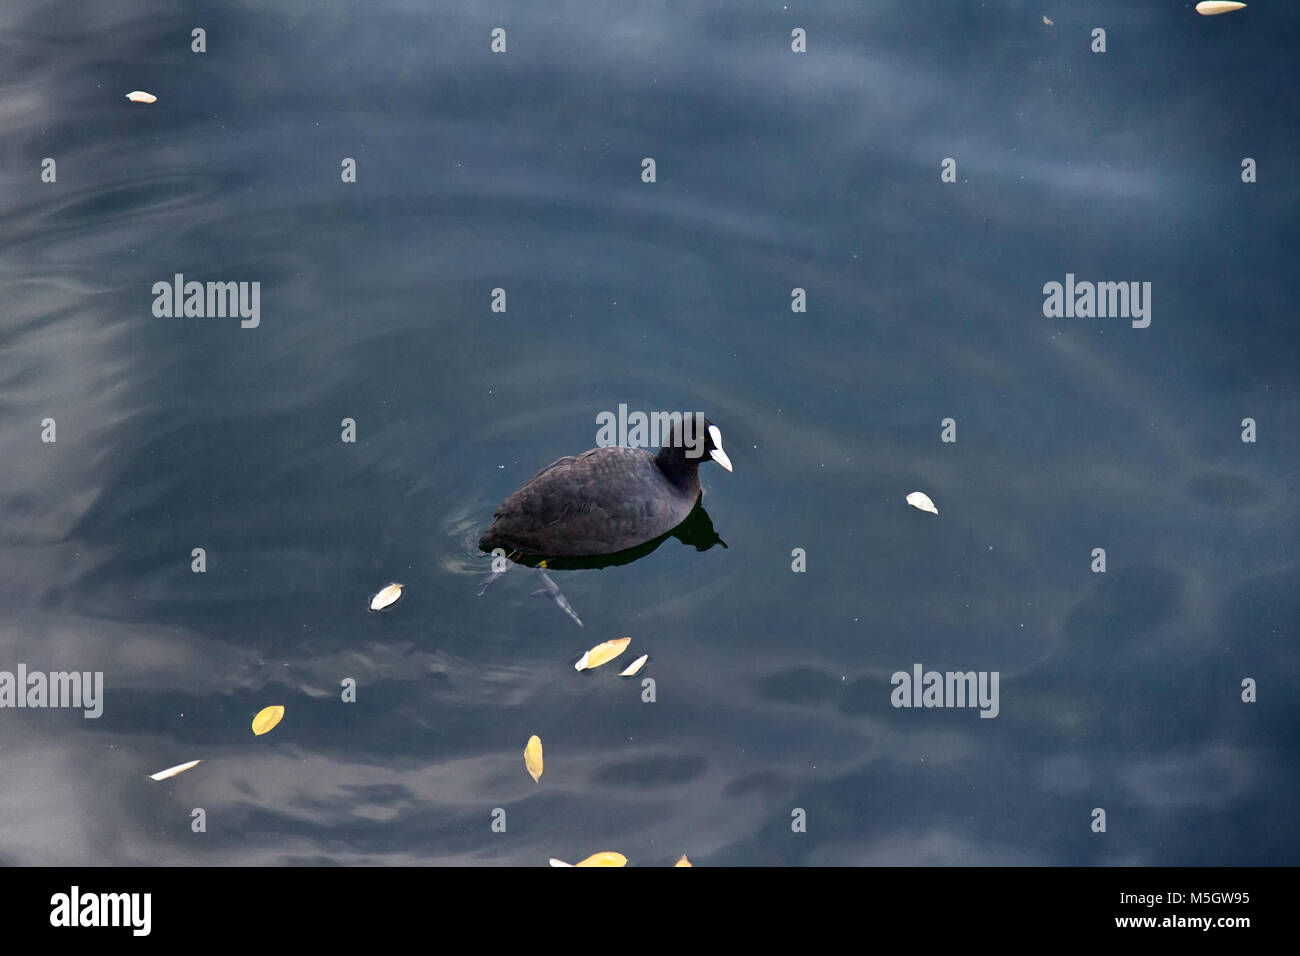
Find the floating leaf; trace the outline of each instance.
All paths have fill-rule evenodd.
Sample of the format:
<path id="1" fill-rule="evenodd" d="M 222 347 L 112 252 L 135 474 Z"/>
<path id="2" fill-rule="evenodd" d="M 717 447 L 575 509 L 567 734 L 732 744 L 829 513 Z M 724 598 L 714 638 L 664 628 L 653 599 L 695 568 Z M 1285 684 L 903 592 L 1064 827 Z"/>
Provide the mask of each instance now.
<path id="1" fill-rule="evenodd" d="M 630 636 L 600 643 L 587 651 L 575 665 L 575 670 L 591 669 L 602 665 L 617 657 L 624 651 L 631 641 Z"/>
<path id="2" fill-rule="evenodd" d="M 396 602 L 400 597 L 402 593 L 403 585 L 395 583 L 390 583 L 374 595 L 370 603 L 370 610 L 381 610 Z"/>
<path id="3" fill-rule="evenodd" d="M 1049 26 L 1054 26 L 1054 21 L 1050 19 L 1045 15 L 1043 15 L 1042 18 L 1044 25 Z"/>
<path id="4" fill-rule="evenodd" d="M 648 654 L 645 654 L 635 660 L 622 671 L 619 676 L 624 677 L 629 677 L 635 675 L 644 665 L 648 659 Z"/>
<path id="5" fill-rule="evenodd" d="M 594 854 L 574 865 L 578 867 L 622 867 L 626 865 L 627 861 L 626 857 L 619 853 L 610 851 L 605 851 Z"/>
<path id="6" fill-rule="evenodd" d="M 284 705 L 272 705 L 261 710 L 252 721 L 252 729 L 255 735 L 261 736 L 273 729 L 283 718 L 285 711 Z"/>
<path id="7" fill-rule="evenodd" d="M 573 865 L 557 859 L 555 858 L 550 858 L 549 863 L 551 867 L 567 867 L 571 868 Z"/>
<path id="8" fill-rule="evenodd" d="M 917 509 L 938 515 L 938 510 L 929 496 L 922 492 L 917 491 L 907 495 L 906 500 L 908 504 Z"/>
<path id="9" fill-rule="evenodd" d="M 126 98 L 131 102 L 151 104 L 157 101 L 157 96 L 144 91 L 137 90 L 126 94 Z"/>
<path id="10" fill-rule="evenodd" d="M 150 779 L 157 781 L 168 779 L 196 766 L 202 761 L 194 760 L 182 764 L 171 767 L 157 773 L 150 775 Z"/>
<path id="11" fill-rule="evenodd" d="M 679 860 L 673 865 L 676 867 L 692 867 L 692 865 L 684 853 Z"/>
<path id="12" fill-rule="evenodd" d="M 1221 0 L 1206 0 L 1206 2 L 1201 2 L 1196 5 L 1196 12 L 1206 16 L 1217 15 L 1236 11 L 1245 7 L 1246 3 L 1236 2 L 1221 2 Z"/>
<path id="13" fill-rule="evenodd" d="M 524 752 L 526 768 L 536 783 L 543 772 L 543 752 L 541 740 L 537 735 L 533 735 L 529 739 Z"/>

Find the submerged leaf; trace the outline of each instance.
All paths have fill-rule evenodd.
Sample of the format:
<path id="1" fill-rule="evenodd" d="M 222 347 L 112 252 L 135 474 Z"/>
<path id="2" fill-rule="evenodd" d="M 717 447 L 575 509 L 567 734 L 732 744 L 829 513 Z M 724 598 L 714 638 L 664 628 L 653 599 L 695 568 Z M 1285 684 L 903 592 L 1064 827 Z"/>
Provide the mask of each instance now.
<path id="1" fill-rule="evenodd" d="M 626 865 L 627 861 L 626 857 L 619 853 L 610 851 L 605 851 L 594 854 L 574 865 L 580 867 L 622 867 Z"/>
<path id="2" fill-rule="evenodd" d="M 402 593 L 403 585 L 395 583 L 390 583 L 374 595 L 370 603 L 370 610 L 381 610 L 396 602 L 400 597 Z"/>
<path id="3" fill-rule="evenodd" d="M 285 713 L 285 708 L 281 705 L 272 705 L 261 710 L 252 721 L 252 729 L 255 735 L 259 736 L 268 732 L 278 725 Z"/>
<path id="4" fill-rule="evenodd" d="M 164 780 L 177 775 L 199 764 L 202 760 L 195 760 L 171 767 L 157 773 L 150 775 L 150 779 L 157 781 Z"/>
<path id="5" fill-rule="evenodd" d="M 620 655 L 630 643 L 631 637 L 626 637 L 600 643 L 587 651 L 575 665 L 575 669 L 580 671 L 597 667 L 609 662 Z"/>
<path id="6" fill-rule="evenodd" d="M 524 752 L 526 768 L 536 783 L 543 772 L 543 752 L 541 740 L 537 735 L 532 735 L 529 739 Z"/>
<path id="7" fill-rule="evenodd" d="M 917 491 L 909 494 L 906 499 L 908 504 L 917 509 L 938 515 L 938 510 L 929 496 L 922 492 Z"/>
<path id="8" fill-rule="evenodd" d="M 644 665 L 648 659 L 648 653 L 638 658 L 621 671 L 619 676 L 624 677 L 629 677 L 635 675 Z"/>

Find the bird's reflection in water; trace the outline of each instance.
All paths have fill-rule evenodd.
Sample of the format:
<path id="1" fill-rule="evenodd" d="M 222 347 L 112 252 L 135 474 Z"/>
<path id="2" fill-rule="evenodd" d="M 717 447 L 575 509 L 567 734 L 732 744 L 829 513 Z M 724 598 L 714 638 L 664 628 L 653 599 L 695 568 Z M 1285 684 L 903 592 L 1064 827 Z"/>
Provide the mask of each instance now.
<path id="1" fill-rule="evenodd" d="M 549 557 L 542 555 L 515 553 L 507 556 L 511 561 L 531 567 L 541 567 L 557 570 L 597 569 L 631 563 L 650 554 L 669 538 L 677 538 L 684 544 L 694 546 L 697 551 L 705 551 L 717 544 L 727 547 L 716 531 L 710 518 L 701 501 L 697 501 L 696 505 L 684 521 L 671 530 L 660 536 L 635 547 L 606 555 Z"/>
<path id="2" fill-rule="evenodd" d="M 676 538 L 683 544 L 692 546 L 698 551 L 706 551 L 717 545 L 728 547 L 716 531 L 702 501 L 698 501 L 685 520 L 665 534 L 632 548 L 610 554 L 589 556 L 550 556 L 517 552 L 505 555 L 510 561 L 537 570 L 544 585 L 543 590 L 551 595 L 558 605 L 581 627 L 582 622 L 552 579 L 546 574 L 546 570 L 590 570 L 628 564 L 649 555 L 669 538 Z M 494 581 L 506 572 L 502 570 L 492 572 L 483 583 L 480 594 Z"/>

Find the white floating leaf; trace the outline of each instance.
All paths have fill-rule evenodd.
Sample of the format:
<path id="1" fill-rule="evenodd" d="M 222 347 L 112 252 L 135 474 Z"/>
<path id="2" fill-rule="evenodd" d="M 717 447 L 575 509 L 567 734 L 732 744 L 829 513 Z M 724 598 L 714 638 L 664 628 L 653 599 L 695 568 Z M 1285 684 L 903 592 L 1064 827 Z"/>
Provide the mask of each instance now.
<path id="1" fill-rule="evenodd" d="M 1044 25 L 1049 26 L 1054 26 L 1054 21 L 1050 19 L 1045 15 L 1043 15 L 1042 18 Z"/>
<path id="2" fill-rule="evenodd" d="M 574 864 L 570 864 L 555 858 L 550 858 L 549 863 L 551 867 L 567 867 L 572 868 Z"/>
<path id="3" fill-rule="evenodd" d="M 1195 9 L 1199 13 L 1206 16 L 1217 15 L 1236 11 L 1245 7 L 1246 3 L 1236 2 L 1223 2 L 1223 0 L 1206 0 L 1197 4 Z"/>
<path id="4" fill-rule="evenodd" d="M 202 760 L 194 760 L 189 762 L 174 766 L 154 774 L 150 775 L 150 779 L 157 781 L 164 780 L 175 776 L 199 764 Z"/>
<path id="5" fill-rule="evenodd" d="M 587 651 L 575 665 L 575 670 L 591 669 L 602 665 L 619 656 L 626 648 L 630 642 L 630 636 L 600 643 Z"/>
<path id="6" fill-rule="evenodd" d="M 151 104 L 157 101 L 157 96 L 144 91 L 137 90 L 126 94 L 126 98 L 131 102 Z"/>
<path id="7" fill-rule="evenodd" d="M 370 610 L 381 610 L 396 602 L 400 597 L 402 593 L 403 585 L 395 583 L 390 583 L 374 595 L 370 603 Z"/>
<path id="8" fill-rule="evenodd" d="M 938 515 L 938 510 L 929 496 L 922 492 L 917 491 L 907 495 L 906 500 L 908 504 L 917 509 Z"/>
<path id="9" fill-rule="evenodd" d="M 635 675 L 644 665 L 648 659 L 648 654 L 645 654 L 635 660 L 622 671 L 619 676 L 624 677 L 629 677 Z"/>

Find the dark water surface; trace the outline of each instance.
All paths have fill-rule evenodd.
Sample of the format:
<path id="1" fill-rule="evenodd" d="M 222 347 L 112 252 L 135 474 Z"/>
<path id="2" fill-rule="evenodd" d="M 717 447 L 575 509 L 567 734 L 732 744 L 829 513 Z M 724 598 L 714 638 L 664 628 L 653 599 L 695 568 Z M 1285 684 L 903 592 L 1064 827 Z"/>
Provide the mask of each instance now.
<path id="1" fill-rule="evenodd" d="M 465 863 L 533 865 L 615 849 L 642 864 L 981 864 L 1231 864 L 1300 862 L 1296 816 L 1300 598 L 1297 516 L 1297 10 L 1280 2 L 1206 19 L 1185 3 L 520 4 L 348 3 L 12 3 L 0 18 L 0 669 L 103 671 L 104 711 L 0 709 L 0 862 L 31 864 Z M 702 411 L 721 426 L 735 473 L 704 467 L 704 505 L 726 547 L 699 551 L 674 539 L 629 565 L 552 573 L 586 626 L 579 629 L 520 567 L 476 596 L 490 560 L 474 546 L 498 502 L 551 459 L 594 446 L 596 414 L 628 408 Z M 1000 673 L 1000 713 L 891 707 L 891 675 L 914 666 Z M 260 320 L 154 317 L 152 286 L 175 276 L 261 283 Z M 1044 317 L 1043 284 L 1077 279 L 1151 282 L 1151 320 Z M 589 645 L 628 634 L 655 682 L 655 703 L 611 667 L 578 674 L 571 665 Z M 521 752 L 531 733 L 543 738 L 547 770 L 535 785 Z M 287 707 L 279 728 L 254 738 L 251 717 L 269 703 Z M 369 596 L 391 580 L 407 585 L 397 606 L 372 614 Z M 199 757 L 201 766 L 160 784 L 146 774 Z M 902 503 L 916 489 L 936 500 L 938 519 Z M 1090 52 L 1092 28 L 1107 29 L 1107 53 Z M 357 160 L 358 182 L 339 181 L 343 157 Z M 202 26 L 208 53 L 190 52 L 190 29 Z M 807 30 L 808 53 L 790 52 L 793 28 Z M 1241 182 L 1242 158 L 1258 162 L 1258 183 Z M 939 181 L 944 157 L 957 160 L 957 183 Z M 496 26 L 507 29 L 507 53 L 488 49 Z M 207 572 L 191 572 L 191 549 L 206 548 Z M 123 99 L 138 88 L 160 97 L 149 107 Z M 657 183 L 641 182 L 642 158 L 656 159 Z M 1258 703 L 1242 703 L 1242 679 L 1257 681 Z"/>

